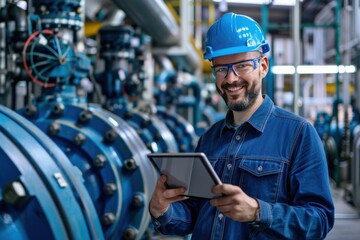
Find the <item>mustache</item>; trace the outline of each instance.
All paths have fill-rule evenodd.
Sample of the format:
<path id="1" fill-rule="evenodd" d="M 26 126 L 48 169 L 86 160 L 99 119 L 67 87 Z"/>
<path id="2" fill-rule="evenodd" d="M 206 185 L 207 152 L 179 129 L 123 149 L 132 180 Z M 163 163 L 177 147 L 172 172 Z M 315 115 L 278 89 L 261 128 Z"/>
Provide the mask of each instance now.
<path id="1" fill-rule="evenodd" d="M 221 84 L 221 88 L 226 89 L 226 88 L 235 87 L 242 87 L 247 86 L 247 82 L 245 81 L 239 81 L 235 82 L 230 84 L 231 83 L 225 83 Z"/>

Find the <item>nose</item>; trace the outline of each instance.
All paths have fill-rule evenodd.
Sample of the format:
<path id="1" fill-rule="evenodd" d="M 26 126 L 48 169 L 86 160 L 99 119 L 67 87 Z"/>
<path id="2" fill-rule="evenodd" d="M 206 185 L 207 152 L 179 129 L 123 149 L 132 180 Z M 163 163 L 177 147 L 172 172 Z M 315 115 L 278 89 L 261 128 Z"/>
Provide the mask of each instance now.
<path id="1" fill-rule="evenodd" d="M 237 79 L 238 75 L 234 70 L 232 65 L 231 67 L 229 67 L 228 71 L 225 77 L 225 80 L 232 81 L 238 80 Z"/>

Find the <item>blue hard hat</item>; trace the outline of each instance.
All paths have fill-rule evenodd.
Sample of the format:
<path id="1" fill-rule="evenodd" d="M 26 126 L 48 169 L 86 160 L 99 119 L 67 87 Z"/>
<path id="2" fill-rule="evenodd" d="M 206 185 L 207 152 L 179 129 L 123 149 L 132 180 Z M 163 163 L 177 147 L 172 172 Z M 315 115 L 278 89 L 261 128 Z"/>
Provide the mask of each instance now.
<path id="1" fill-rule="evenodd" d="M 261 28 L 257 22 L 248 16 L 231 13 L 226 13 L 209 28 L 205 42 L 205 48 L 204 59 L 211 59 L 222 56 L 259 50 L 263 53 L 269 52 L 270 48 Z"/>

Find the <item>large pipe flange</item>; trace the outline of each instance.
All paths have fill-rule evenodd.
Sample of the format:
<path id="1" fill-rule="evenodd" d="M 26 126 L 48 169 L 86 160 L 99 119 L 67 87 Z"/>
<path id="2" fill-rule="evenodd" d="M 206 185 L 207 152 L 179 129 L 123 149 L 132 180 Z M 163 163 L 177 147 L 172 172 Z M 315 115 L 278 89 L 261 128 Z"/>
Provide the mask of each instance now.
<path id="1" fill-rule="evenodd" d="M 0 182 L 0 206 L 0 239 L 104 239 L 99 218 L 97 216 L 96 211 L 89 194 L 83 183 L 83 179 L 77 168 L 72 165 L 64 153 L 42 132 L 38 128 L 18 114 L 7 108 L 0 106 Z"/>
<path id="2" fill-rule="evenodd" d="M 37 104 L 38 113 L 28 116 L 42 131 L 47 133 L 50 137 L 61 149 L 67 156 L 71 163 L 80 170 L 85 181 L 85 185 L 95 206 L 98 216 L 101 221 L 104 234 L 106 239 L 114 239 L 127 234 L 127 229 L 136 229 L 136 238 L 140 237 L 147 229 L 150 219 L 146 205 L 152 193 L 157 178 L 157 174 L 150 164 L 146 156 L 149 152 L 146 147 L 133 128 L 122 119 L 96 105 L 64 103 L 60 100 L 52 102 Z M 63 109 L 60 111 L 54 111 L 54 109 Z M 139 199 L 142 199 L 142 204 L 139 204 Z"/>

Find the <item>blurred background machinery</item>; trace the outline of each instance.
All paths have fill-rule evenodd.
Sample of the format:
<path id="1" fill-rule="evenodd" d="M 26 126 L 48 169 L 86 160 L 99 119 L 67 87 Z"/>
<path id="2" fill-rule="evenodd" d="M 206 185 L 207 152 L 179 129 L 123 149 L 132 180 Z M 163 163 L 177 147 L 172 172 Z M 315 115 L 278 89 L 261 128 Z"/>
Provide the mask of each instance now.
<path id="1" fill-rule="evenodd" d="M 152 230 L 147 205 L 158 176 L 145 155 L 150 152 L 193 152 L 199 137 L 209 126 L 225 116 L 226 109 L 216 92 L 211 74 L 210 63 L 202 60 L 202 47 L 204 35 L 211 24 L 226 11 L 249 15 L 260 22 L 272 46 L 270 59 L 271 69 L 264 83 L 264 90 L 276 104 L 302 115 L 313 122 L 324 144 L 328 159 L 329 175 L 337 187 L 346 189 L 346 200 L 360 210 L 360 172 L 359 83 L 359 28 L 355 26 L 359 19 L 359 0 L 347 1 L 318 1 L 312 0 L 296 1 L 285 6 L 274 1 L 244 3 L 221 0 L 217 1 L 204 0 L 200 1 L 96 0 L 0 0 L 0 239 L 152 239 L 157 236 Z M 303 65 L 326 65 L 333 64 L 339 71 L 318 73 L 284 72 L 276 71 L 276 67 L 299 67 Z M 355 71 L 344 71 L 351 65 Z"/>

